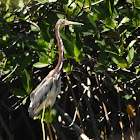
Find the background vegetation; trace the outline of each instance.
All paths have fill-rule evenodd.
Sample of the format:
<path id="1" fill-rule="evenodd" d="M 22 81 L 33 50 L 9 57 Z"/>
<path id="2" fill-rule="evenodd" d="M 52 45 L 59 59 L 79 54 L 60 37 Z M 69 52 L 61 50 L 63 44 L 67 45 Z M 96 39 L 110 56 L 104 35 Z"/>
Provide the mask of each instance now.
<path id="1" fill-rule="evenodd" d="M 99 1 L 95 0 L 38 0 L 34 1 L 28 0 L 1 0 L 0 3 L 0 140 L 30 140 L 28 139 L 38 140 L 42 139 L 42 133 L 40 120 L 34 120 L 28 116 L 28 107 L 30 102 L 29 97 L 31 92 L 57 63 L 58 55 L 57 43 L 55 37 L 54 30 L 56 22 L 59 18 L 63 18 L 84 23 L 84 26 L 69 26 L 61 28 L 61 35 L 64 43 L 65 51 L 64 65 L 62 75 L 62 89 L 52 110 L 50 119 L 52 132 L 54 139 L 71 140 L 79 139 L 83 136 L 87 139 L 91 139 L 116 140 L 123 139 L 127 140 L 140 139 L 140 97 L 138 99 L 140 87 L 140 75 L 139 77 L 140 65 L 140 4 L 140 0 L 103 0 Z M 47 135 L 49 134 L 46 126 L 45 126 Z M 74 116 L 77 114 L 76 119 Z"/>

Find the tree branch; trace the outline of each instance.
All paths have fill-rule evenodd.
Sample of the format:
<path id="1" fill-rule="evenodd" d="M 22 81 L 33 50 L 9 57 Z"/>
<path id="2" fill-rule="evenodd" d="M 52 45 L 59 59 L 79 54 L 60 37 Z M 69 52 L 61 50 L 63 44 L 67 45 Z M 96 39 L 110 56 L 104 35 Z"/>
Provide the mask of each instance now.
<path id="1" fill-rule="evenodd" d="M 71 117 L 65 112 L 64 112 L 62 108 L 61 108 L 56 104 L 55 106 L 57 110 L 64 120 L 68 122 L 70 124 L 72 121 Z M 79 136 L 84 140 L 89 140 L 89 139 L 82 131 L 79 126 L 74 123 L 73 123 L 72 127 L 73 127 Z"/>

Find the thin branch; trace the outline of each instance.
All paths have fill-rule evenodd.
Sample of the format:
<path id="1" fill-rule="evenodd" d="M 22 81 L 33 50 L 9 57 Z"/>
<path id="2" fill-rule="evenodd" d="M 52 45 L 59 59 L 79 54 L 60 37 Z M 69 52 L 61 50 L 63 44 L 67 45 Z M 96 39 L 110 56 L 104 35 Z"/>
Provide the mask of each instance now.
<path id="1" fill-rule="evenodd" d="M 73 19 L 76 19 L 74 18 L 78 17 L 79 14 L 83 11 L 87 13 L 87 11 L 84 9 L 90 8 L 90 6 L 93 6 L 100 3 L 104 1 L 105 0 L 101 0 L 99 1 L 94 3 L 88 6 L 84 7 L 84 6 L 83 4 L 82 8 L 77 4 L 76 5 L 80 8 L 81 8 L 80 10 Z M 91 10 L 90 13 L 93 13 Z M 89 13 L 90 12 L 88 12 L 88 13 Z"/>
<path id="2" fill-rule="evenodd" d="M 27 20 L 25 21 L 33 25 L 39 29 L 40 31 L 40 28 L 36 23 L 29 20 Z"/>
<path id="3" fill-rule="evenodd" d="M 64 120 L 68 122 L 70 125 L 72 121 L 72 120 L 70 116 L 65 112 L 64 112 L 62 108 L 61 108 L 56 104 L 55 106 L 57 110 Z M 82 131 L 79 126 L 74 123 L 73 124 L 72 126 L 80 137 L 81 138 L 84 140 L 89 140 L 89 139 Z"/>
<path id="4" fill-rule="evenodd" d="M 18 39 L 17 37 L 17 40 L 12 43 L 8 48 L 1 50 L 0 49 L 0 53 L 2 51 L 6 51 L 13 47 L 23 36 L 24 35 L 20 35 Z"/>
<path id="5" fill-rule="evenodd" d="M 108 114 L 107 109 L 104 102 L 101 100 L 104 111 L 107 122 L 110 124 L 109 118 Z M 99 88 L 99 92 L 100 92 L 102 96 L 103 94 L 103 93 L 100 87 L 100 84 L 98 79 L 97 74 L 95 74 L 96 82 Z"/>
<path id="6" fill-rule="evenodd" d="M 140 75 L 138 76 L 137 76 L 129 81 L 126 82 L 129 83 L 133 82 L 137 80 L 140 80 Z"/>
<path id="7" fill-rule="evenodd" d="M 80 103 L 83 97 L 83 94 L 79 101 L 79 103 L 77 103 L 75 95 L 73 90 L 72 87 L 71 83 L 70 78 L 71 77 L 67 76 L 68 82 L 71 88 L 72 95 L 74 99 L 74 102 L 76 107 L 76 111 L 75 111 L 73 119 L 71 123 L 68 127 L 71 127 L 72 126 L 76 119 L 76 113 L 78 117 L 82 127 L 83 129 L 83 125 L 81 119 L 80 114 L 78 109 L 80 105 Z M 65 127 L 66 127 L 66 126 L 65 125 Z"/>
<path id="8" fill-rule="evenodd" d="M 71 4 L 72 4 L 76 1 L 74 0 L 69 4 L 67 5 L 68 7 L 69 8 Z"/>
<path id="9" fill-rule="evenodd" d="M 60 11 L 54 10 L 50 10 L 53 12 L 57 14 L 61 14 L 65 16 L 66 16 L 66 13 Z"/>
<path id="10" fill-rule="evenodd" d="M 9 74 L 3 79 L 2 78 L 2 83 L 4 81 L 14 73 L 18 66 L 18 64 L 16 64 L 16 65 L 12 72 Z"/>
<path id="11" fill-rule="evenodd" d="M 83 11 L 84 7 L 85 0 L 83 2 L 83 3 L 82 7 L 79 8 L 81 8 L 77 14 L 75 15 L 73 19 L 77 18 L 79 14 Z"/>
<path id="12" fill-rule="evenodd" d="M 96 122 L 92 109 L 91 105 L 89 103 L 87 95 L 85 93 L 88 91 L 92 91 L 89 89 L 91 88 L 85 85 L 83 85 L 85 84 L 81 82 L 80 78 L 78 79 L 75 75 L 75 79 L 76 78 L 78 82 L 80 82 L 81 85 L 84 89 L 85 90 L 81 92 L 83 92 L 84 99 L 89 110 L 90 115 L 92 124 L 92 127 L 95 137 L 96 140 L 100 140 L 100 135 L 99 137 L 98 129 L 96 123 Z M 81 87 L 78 88 L 81 89 Z"/>
<path id="13" fill-rule="evenodd" d="M 104 1 L 105 0 L 101 0 L 96 2 L 92 4 L 90 5 L 93 6 L 100 3 Z M 85 9 L 90 7 L 91 6 L 87 6 L 85 7 L 83 8 Z"/>
<path id="14" fill-rule="evenodd" d="M 71 125 L 70 123 L 68 127 L 71 127 L 74 123 L 76 119 L 77 114 L 81 115 L 80 114 L 79 112 L 78 114 L 79 110 L 78 110 L 81 102 L 84 96 L 85 92 L 83 92 L 82 96 L 81 96 L 75 111 L 72 122 L 71 121 Z M 82 126 L 83 126 L 82 123 L 81 119 L 79 118 Z M 65 127 L 66 127 L 66 126 L 65 125 Z"/>

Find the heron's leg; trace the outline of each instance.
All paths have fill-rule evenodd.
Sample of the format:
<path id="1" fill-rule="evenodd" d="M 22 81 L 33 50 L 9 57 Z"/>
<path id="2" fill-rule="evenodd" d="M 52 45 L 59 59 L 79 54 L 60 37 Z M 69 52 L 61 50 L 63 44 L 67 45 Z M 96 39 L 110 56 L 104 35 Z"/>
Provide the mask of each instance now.
<path id="1" fill-rule="evenodd" d="M 45 108 L 45 105 L 43 108 L 42 119 L 41 117 L 42 130 L 43 136 L 43 140 L 45 140 L 45 134 L 44 121 Z"/>
<path id="2" fill-rule="evenodd" d="M 46 122 L 47 124 L 48 129 L 49 131 L 50 139 L 53 140 L 53 139 L 50 126 L 49 122 L 50 114 L 52 108 L 50 106 L 49 110 Z"/>

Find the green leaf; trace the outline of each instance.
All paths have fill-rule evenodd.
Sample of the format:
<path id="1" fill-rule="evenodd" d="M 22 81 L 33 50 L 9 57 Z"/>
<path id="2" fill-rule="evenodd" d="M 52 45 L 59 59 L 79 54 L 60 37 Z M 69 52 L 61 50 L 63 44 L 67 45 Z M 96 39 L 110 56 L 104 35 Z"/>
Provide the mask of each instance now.
<path id="1" fill-rule="evenodd" d="M 114 0 L 114 6 L 118 4 L 117 3 L 120 1 L 118 0 Z"/>
<path id="2" fill-rule="evenodd" d="M 134 4 L 136 8 L 140 9 L 140 0 L 134 0 Z"/>
<path id="3" fill-rule="evenodd" d="M 121 62 L 118 62 L 117 66 L 121 68 L 127 68 L 128 66 L 128 65 L 125 60 Z"/>
<path id="4" fill-rule="evenodd" d="M 32 65 L 37 68 L 43 68 L 49 65 L 50 64 L 44 64 L 40 62 L 38 62 Z"/>
<path id="5" fill-rule="evenodd" d="M 131 63 L 134 57 L 134 48 L 133 47 L 129 50 L 128 54 L 126 58 L 128 63 Z"/>
<path id="6" fill-rule="evenodd" d="M 42 4 L 44 4 L 49 1 L 47 0 L 35 0 Z"/>
<path id="7" fill-rule="evenodd" d="M 89 15 L 87 16 L 90 22 L 94 27 L 95 28 L 97 29 L 97 27 L 92 15 L 91 14 L 87 14 Z"/>
<path id="8" fill-rule="evenodd" d="M 127 64 L 128 65 L 124 59 L 120 56 L 114 53 L 110 53 L 109 55 L 114 63 L 117 64 L 118 67 L 123 68 L 127 68 Z"/>
<path id="9" fill-rule="evenodd" d="M 41 31 L 40 30 L 39 28 L 34 25 L 31 25 L 31 30 L 37 32 Z"/>
<path id="10" fill-rule="evenodd" d="M 52 59 L 44 57 L 40 57 L 39 59 L 40 63 L 45 64 L 50 64 L 52 61 Z"/>
<path id="11" fill-rule="evenodd" d="M 114 54 L 109 54 L 109 55 L 114 63 L 118 64 L 120 60 L 120 57 Z"/>
<path id="12" fill-rule="evenodd" d="M 76 61 L 79 62 L 81 62 L 84 56 L 82 45 L 80 41 L 80 39 L 79 41 L 77 36 L 77 40 L 76 38 L 73 43 L 74 45 L 74 53 L 76 57 Z"/>
<path id="13" fill-rule="evenodd" d="M 49 3 L 58 1 L 56 0 L 48 0 Z"/>
<path id="14" fill-rule="evenodd" d="M 80 51 L 76 45 L 74 43 L 74 53 L 77 58 L 80 54 Z"/>
<path id="15" fill-rule="evenodd" d="M 20 98 L 25 96 L 26 94 L 26 92 L 21 89 L 17 88 L 12 88 L 11 87 L 10 92 L 16 96 L 16 97 Z"/>
<path id="16" fill-rule="evenodd" d="M 19 0 L 19 5 L 17 6 L 21 7 L 24 7 L 24 3 L 23 0 Z"/>
<path id="17" fill-rule="evenodd" d="M 69 40 L 66 36 L 65 34 L 61 34 L 61 36 L 63 39 L 64 47 L 67 54 L 68 55 L 72 57 L 74 59 L 75 58 L 74 51 L 74 46 L 72 42 L 70 41 Z"/>
<path id="18" fill-rule="evenodd" d="M 101 40 L 95 40 L 95 43 L 97 43 L 101 45 L 101 46 L 105 46 L 106 44 L 105 39 Z"/>
<path id="19" fill-rule="evenodd" d="M 85 36 L 92 35 L 93 35 L 93 30 L 87 30 L 86 32 L 82 32 Z"/>
<path id="20" fill-rule="evenodd" d="M 30 76 L 25 68 L 21 73 L 22 83 L 25 90 L 29 95 L 31 91 L 30 81 L 31 82 Z"/>
<path id="21" fill-rule="evenodd" d="M 127 3 L 133 4 L 133 0 L 126 0 Z"/>
<path id="22" fill-rule="evenodd" d="M 13 15 L 6 19 L 7 22 L 11 22 L 14 21 L 15 17 L 15 15 Z"/>
<path id="23" fill-rule="evenodd" d="M 51 51 L 51 58 L 54 59 L 55 57 L 55 53 L 53 49 Z"/>
<path id="24" fill-rule="evenodd" d="M 50 27 L 48 23 L 44 20 L 42 20 L 40 24 L 40 31 L 41 35 L 45 41 L 49 42 L 51 37 L 49 32 L 50 28 L 48 27 Z"/>
<path id="25" fill-rule="evenodd" d="M 128 95 L 130 94 L 128 94 L 123 97 L 127 100 L 128 100 L 132 98 L 132 94 Z"/>
<path id="26" fill-rule="evenodd" d="M 119 53 L 119 56 L 123 56 L 124 50 L 124 44 L 122 43 L 118 49 Z"/>
<path id="27" fill-rule="evenodd" d="M 12 9 L 13 10 L 13 9 L 19 9 L 19 8 L 23 8 L 25 4 L 29 3 L 29 1 L 31 1 L 31 0 L 1 0 L 0 2 L 2 2 L 5 6 L 6 11 L 9 9 L 11 10 Z M 0 4 L 1 4 L 1 3 Z"/>
<path id="28" fill-rule="evenodd" d="M 128 47 L 129 45 L 129 49 L 130 48 L 134 45 L 137 40 L 133 40 L 129 43 Z"/>
<path id="29" fill-rule="evenodd" d="M 140 9 L 135 9 L 134 14 L 133 12 L 133 17 L 132 21 L 133 25 L 135 28 L 139 28 L 140 26 Z"/>
<path id="30" fill-rule="evenodd" d="M 132 47 L 129 52 L 131 60 L 132 61 L 134 57 L 134 48 Z"/>
<path id="31" fill-rule="evenodd" d="M 108 4 L 110 15 L 112 15 L 112 10 L 111 1 L 109 0 L 108 3 Z"/>
<path id="32" fill-rule="evenodd" d="M 73 71 L 73 65 L 72 65 L 69 63 L 65 64 L 67 63 L 64 63 L 63 70 L 65 70 L 66 71 L 68 75 Z"/>
<path id="33" fill-rule="evenodd" d="M 28 96 L 24 98 L 22 102 L 23 105 L 25 105 L 28 98 Z"/>
<path id="34" fill-rule="evenodd" d="M 136 74 L 138 74 L 140 70 L 140 63 L 139 65 L 135 67 L 136 71 Z"/>
<path id="35" fill-rule="evenodd" d="M 56 13 L 58 18 L 60 19 L 64 19 L 65 17 L 65 15 L 58 13 Z"/>
<path id="36" fill-rule="evenodd" d="M 118 28 L 124 24 L 130 21 L 130 19 L 126 17 L 124 17 L 121 21 L 117 28 Z"/>
<path id="37" fill-rule="evenodd" d="M 48 116 L 49 118 L 49 122 L 50 124 L 53 120 L 53 113 L 55 112 L 51 111 L 54 109 L 51 109 L 50 113 L 49 110 L 46 111 L 44 116 L 46 124 L 48 120 Z"/>
<path id="38" fill-rule="evenodd" d="M 7 59 L 5 59 L 3 64 L 2 68 L 5 68 L 7 61 Z"/>
<path id="39" fill-rule="evenodd" d="M 109 28 L 114 29 L 115 27 L 115 21 L 113 21 L 113 19 L 109 17 L 108 16 L 105 20 L 106 24 L 104 25 Z"/>

